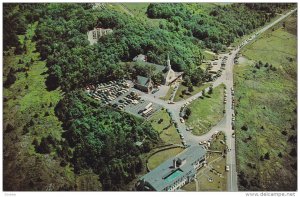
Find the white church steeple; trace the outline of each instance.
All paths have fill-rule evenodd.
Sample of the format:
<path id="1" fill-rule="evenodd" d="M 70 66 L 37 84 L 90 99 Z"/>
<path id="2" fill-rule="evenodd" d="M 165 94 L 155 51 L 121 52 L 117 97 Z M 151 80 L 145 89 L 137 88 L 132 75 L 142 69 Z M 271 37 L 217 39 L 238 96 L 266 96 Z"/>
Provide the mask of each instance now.
<path id="1" fill-rule="evenodd" d="M 171 66 L 169 57 L 169 53 L 167 56 L 167 69 L 170 70 L 171 70 Z"/>

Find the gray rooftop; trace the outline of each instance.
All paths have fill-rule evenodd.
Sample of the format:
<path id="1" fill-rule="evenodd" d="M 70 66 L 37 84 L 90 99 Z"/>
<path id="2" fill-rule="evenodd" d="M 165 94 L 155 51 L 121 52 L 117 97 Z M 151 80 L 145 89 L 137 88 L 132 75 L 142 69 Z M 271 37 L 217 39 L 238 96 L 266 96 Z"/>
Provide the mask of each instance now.
<path id="1" fill-rule="evenodd" d="M 201 146 L 191 146 L 189 148 L 177 155 L 173 158 L 169 159 L 153 170 L 151 171 L 147 174 L 140 178 L 143 179 L 149 183 L 150 183 L 153 188 L 158 191 L 162 191 L 165 187 L 172 185 L 178 180 L 182 177 L 186 176 L 190 172 L 196 173 L 196 171 L 193 166 L 193 163 L 205 156 L 206 152 L 206 150 Z M 180 167 L 176 168 L 173 167 L 173 161 L 175 158 L 185 162 Z"/>
<path id="2" fill-rule="evenodd" d="M 147 87 L 149 84 L 150 83 L 150 79 L 146 77 L 141 76 L 137 76 L 137 83 L 143 86 Z"/>
<path id="3" fill-rule="evenodd" d="M 146 60 L 146 56 L 142 54 L 141 54 L 137 55 L 137 56 L 133 58 L 133 61 L 145 61 Z"/>

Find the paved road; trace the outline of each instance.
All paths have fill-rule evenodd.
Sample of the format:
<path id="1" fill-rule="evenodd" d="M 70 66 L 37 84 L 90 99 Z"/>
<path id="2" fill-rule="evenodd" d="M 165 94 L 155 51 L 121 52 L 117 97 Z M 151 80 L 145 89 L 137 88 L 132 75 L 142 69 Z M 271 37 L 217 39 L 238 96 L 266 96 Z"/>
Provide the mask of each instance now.
<path id="1" fill-rule="evenodd" d="M 165 101 L 156 98 L 150 94 L 143 94 L 142 98 L 161 105 L 169 111 L 171 112 L 172 119 L 177 123 L 179 131 L 181 132 L 187 145 L 198 145 L 200 141 L 209 140 L 215 132 L 220 130 L 224 131 L 226 136 L 228 149 L 227 158 L 227 165 L 229 165 L 229 169 L 227 180 L 227 191 L 238 191 L 237 179 L 236 164 L 235 142 L 235 138 L 232 137 L 233 132 L 232 127 L 232 114 L 235 112 L 232 108 L 232 103 L 231 88 L 233 88 L 233 76 L 234 58 L 241 48 L 239 47 L 233 50 L 231 55 L 227 54 L 223 54 L 220 56 L 229 56 L 225 66 L 225 69 L 222 74 L 217 80 L 212 83 L 214 88 L 224 82 L 227 90 L 227 102 L 225 105 L 225 114 L 223 119 L 215 126 L 208 132 L 204 135 L 198 136 L 193 135 L 190 131 L 186 131 L 186 125 L 180 122 L 180 109 L 185 103 L 190 102 L 196 99 L 200 96 L 202 96 L 202 92 L 197 93 L 196 95 L 192 96 L 187 99 L 177 102 L 174 104 L 169 104 Z M 261 29 L 253 35 L 251 41 L 244 41 L 242 47 L 246 45 L 254 39 L 260 34 L 264 32 L 274 25 L 280 21 L 293 13 L 297 9 L 294 9 L 279 18 Z M 219 65 L 221 60 L 219 60 L 218 63 Z M 205 90 L 208 91 L 208 88 Z"/>
<path id="2" fill-rule="evenodd" d="M 227 157 L 227 165 L 229 165 L 230 169 L 227 179 L 227 187 L 228 191 L 238 191 L 236 164 L 235 138 L 232 138 L 233 129 L 232 131 L 231 125 L 232 115 L 234 112 L 229 105 L 232 101 L 232 97 L 228 97 L 228 102 L 226 106 L 226 116 L 225 114 L 226 122 L 226 127 L 225 131 L 227 142 L 226 142 L 230 151 L 228 152 Z M 233 87 L 233 73 L 234 59 L 235 55 L 239 52 L 240 48 L 237 48 L 228 59 L 228 64 L 225 66 L 227 67 L 226 72 L 226 78 L 225 82 L 227 87 L 229 88 Z M 276 24 L 296 11 L 296 9 L 294 9 L 279 18 L 261 29 L 257 32 L 256 31 L 257 35 L 261 34 Z M 254 40 L 256 36 L 254 34 L 253 38 Z M 244 46 L 248 44 L 247 40 Z M 227 92 L 228 95 L 231 92 Z"/>

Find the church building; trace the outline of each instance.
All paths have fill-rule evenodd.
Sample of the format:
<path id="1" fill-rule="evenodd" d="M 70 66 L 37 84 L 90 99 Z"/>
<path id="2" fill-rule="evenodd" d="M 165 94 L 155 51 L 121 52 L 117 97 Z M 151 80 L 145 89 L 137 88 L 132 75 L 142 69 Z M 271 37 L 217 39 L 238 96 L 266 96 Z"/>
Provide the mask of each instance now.
<path id="1" fill-rule="evenodd" d="M 155 73 L 161 73 L 163 76 L 163 81 L 161 85 L 165 85 L 169 86 L 170 85 L 174 82 L 179 79 L 182 79 L 183 72 L 176 72 L 172 69 L 170 61 L 169 54 L 167 58 L 166 64 L 165 66 L 151 63 L 147 62 L 147 57 L 144 55 L 140 54 L 134 58 L 133 61 L 136 62 L 142 63 L 146 65 L 151 65 L 155 67 Z M 145 92 L 151 92 L 148 85 L 146 88 L 145 84 L 140 84 L 139 80 L 137 80 L 136 83 L 136 88 L 141 90 L 142 91 L 148 90 Z M 142 77 L 140 76 L 138 76 L 138 79 Z M 151 81 L 151 79 L 148 79 L 148 81 Z M 148 84 L 149 86 L 149 83 L 147 83 Z M 152 84 L 151 87 L 152 89 Z"/>

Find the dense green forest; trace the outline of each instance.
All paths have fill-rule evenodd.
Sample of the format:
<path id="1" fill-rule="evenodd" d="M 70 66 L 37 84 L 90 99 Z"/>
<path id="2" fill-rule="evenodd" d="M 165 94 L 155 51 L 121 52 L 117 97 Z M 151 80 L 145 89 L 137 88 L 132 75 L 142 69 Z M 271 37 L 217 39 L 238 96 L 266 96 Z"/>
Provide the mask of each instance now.
<path id="1" fill-rule="evenodd" d="M 158 141 L 158 136 L 148 124 L 142 124 L 142 120 L 134 117 L 123 112 L 118 112 L 112 109 L 100 105 L 99 103 L 83 94 L 76 92 L 71 92 L 63 98 L 56 107 L 58 116 L 64 123 L 64 127 L 66 131 L 62 136 L 68 140 L 69 144 L 74 150 L 72 158 L 70 158 L 66 155 L 66 160 L 71 162 L 74 166 L 75 173 L 80 173 L 81 170 L 91 168 L 97 174 L 99 174 L 104 190 L 117 190 L 124 189 L 123 186 L 136 177 L 135 175 L 141 172 L 143 168 L 142 160 L 139 155 L 145 152 L 149 152 L 154 144 Z M 137 146 L 136 142 L 143 142 L 142 146 Z"/>
<path id="2" fill-rule="evenodd" d="M 150 4 L 147 12 L 149 17 L 167 19 L 160 21 L 158 26 L 149 25 L 147 21 L 139 20 L 123 13 L 107 8 L 100 10 L 92 8 L 92 4 L 44 4 L 5 4 L 3 5 L 4 73 L 4 169 L 4 190 L 122 190 L 127 189 L 126 184 L 133 180 L 144 168 L 141 158 L 144 153 L 149 151 L 159 143 L 160 139 L 150 125 L 128 114 L 116 111 L 104 106 L 85 96 L 81 89 L 87 84 L 134 76 L 142 70 L 149 71 L 141 65 L 134 67 L 122 62 L 130 62 L 132 58 L 141 53 L 147 55 L 150 62 L 161 64 L 165 64 L 166 54 L 170 54 L 172 67 L 177 71 L 185 71 L 185 81 L 187 85 L 199 85 L 205 77 L 204 72 L 198 67 L 203 59 L 202 48 L 207 47 L 216 51 L 223 49 L 238 37 L 248 33 L 268 20 L 285 6 L 257 6 L 257 4 L 238 4 L 213 7 L 200 14 L 197 5 L 187 6 L 183 4 Z M 86 32 L 96 27 L 113 28 L 113 33 L 101 38 L 97 44 L 89 45 Z M 86 182 L 94 186 L 79 187 Z M 143 140 L 143 146 L 137 146 L 136 142 Z"/>
<path id="3" fill-rule="evenodd" d="M 79 89 L 70 92 L 71 87 L 65 84 L 83 83 L 87 79 L 82 77 L 89 74 L 100 78 L 116 68 L 118 58 L 113 59 L 114 52 L 110 51 L 105 52 L 110 55 L 107 59 L 96 55 L 98 48 L 101 54 L 101 46 L 89 47 L 85 34 L 87 30 L 83 28 L 82 33 L 78 30 L 74 30 L 67 40 L 62 34 L 68 34 L 68 30 L 74 29 L 75 18 L 70 22 L 59 25 L 62 21 L 58 19 L 70 8 L 69 16 L 65 16 L 70 20 L 75 14 L 79 18 L 79 12 L 88 9 L 87 5 L 77 4 L 39 4 L 31 6 L 5 4 L 11 13 L 7 15 L 5 23 L 20 22 L 24 27 L 17 30 L 11 23 L 7 31 L 16 33 L 10 35 L 12 39 L 17 39 L 18 42 L 5 42 L 6 49 L 12 47 L 16 49 L 5 53 L 4 76 L 5 90 L 4 94 L 5 102 L 4 121 L 6 133 L 4 137 L 5 141 L 5 159 L 6 181 L 4 186 L 5 190 L 85 190 L 86 188 L 78 188 L 78 180 L 94 180 L 89 183 L 98 186 L 90 189 L 97 190 L 101 189 L 94 176 L 96 172 L 104 190 L 125 190 L 124 186 L 136 176 L 144 167 L 140 158 L 141 153 L 149 151 L 159 141 L 156 133 L 148 124 L 142 124 L 141 120 L 125 113 L 121 113 L 107 108 L 84 96 Z M 63 96 L 49 96 L 42 100 L 43 96 L 51 95 L 58 90 L 50 91 L 46 89 L 46 83 L 57 83 L 67 93 Z M 42 69 L 42 65 L 36 65 L 35 61 L 39 61 L 40 55 L 48 69 L 41 72 L 34 71 L 31 78 L 30 68 Z M 63 177 L 62 172 L 67 173 L 61 182 L 50 179 L 45 175 L 52 170 L 54 175 Z M 34 7 L 42 13 L 49 12 L 44 18 L 40 16 L 36 18 L 29 17 Z M 62 123 L 50 124 L 49 120 L 43 121 L 42 116 L 56 118 L 55 113 Z M 25 152 L 20 156 L 11 155 L 19 152 L 25 142 L 30 148 L 30 153 Z M 25 118 L 23 112 L 14 108 L 20 106 L 33 112 Z M 93 173 L 83 178 L 79 175 L 92 168 Z M 44 171 L 29 171 L 39 164 Z M 134 143 L 140 140 L 144 140 L 143 145 L 138 147 Z M 25 95 L 24 100 L 13 95 L 21 93 Z M 51 155 L 47 165 L 43 155 Z M 27 44 L 34 40 L 34 48 L 30 49 Z M 89 65 L 89 58 L 96 60 L 95 64 Z M 30 161 L 23 162 L 24 157 L 29 154 Z M 53 113 L 45 112 L 46 106 L 52 109 Z M 16 179 L 18 173 L 27 179 Z M 32 30 L 31 23 L 39 19 Z M 22 168 L 18 168 L 20 161 L 25 163 Z M 87 20 L 83 19 L 78 19 L 77 24 Z M 42 99 L 40 104 L 31 102 Z M 27 92 L 31 86 L 34 93 Z M 97 61 L 99 67 L 93 68 Z M 65 75 L 60 77 L 61 69 Z M 9 115 L 13 109 L 14 116 Z M 101 64 L 102 60 L 108 67 Z M 52 182 L 52 189 L 48 186 Z M 70 25 L 69 29 L 63 27 Z M 27 31 L 32 36 L 27 36 Z M 32 87 L 36 83 L 40 85 Z M 13 139 L 16 145 L 13 147 Z M 47 129 L 44 133 L 40 131 Z M 59 99 L 62 100 L 56 105 Z M 89 68 L 94 70 L 84 70 Z M 40 177 L 37 181 L 36 177 Z"/>
<path id="4" fill-rule="evenodd" d="M 177 3 L 173 4 L 167 3 L 161 4 L 150 4 L 148 8 L 147 13 L 150 18 L 163 18 L 174 24 L 176 26 L 166 26 L 162 26 L 163 29 L 174 30 L 179 30 L 184 32 L 188 35 L 191 35 L 199 39 L 201 44 L 206 47 L 211 49 L 216 52 L 224 50 L 237 38 L 249 33 L 254 29 L 265 24 L 267 22 L 269 22 L 272 17 L 274 17 L 276 12 L 280 12 L 290 6 L 289 4 L 232 4 L 225 6 L 216 6 L 211 9 L 200 12 L 203 5 L 199 4 L 181 4 Z"/>

